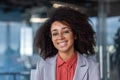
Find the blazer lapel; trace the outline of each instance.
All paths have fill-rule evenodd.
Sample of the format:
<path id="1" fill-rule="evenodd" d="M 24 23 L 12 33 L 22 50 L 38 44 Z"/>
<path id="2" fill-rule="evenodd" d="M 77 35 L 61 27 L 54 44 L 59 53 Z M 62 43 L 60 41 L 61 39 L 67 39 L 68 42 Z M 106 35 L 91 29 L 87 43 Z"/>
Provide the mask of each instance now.
<path id="1" fill-rule="evenodd" d="M 47 60 L 46 61 L 47 63 L 44 69 L 44 80 L 55 80 L 56 76 L 55 78 L 56 74 L 55 76 L 56 72 L 56 56 Z"/>
<path id="2" fill-rule="evenodd" d="M 88 65 L 85 57 L 84 57 L 80 54 L 78 54 L 78 59 L 75 73 L 74 78 L 74 80 L 82 80 L 86 77 L 88 68 Z"/>

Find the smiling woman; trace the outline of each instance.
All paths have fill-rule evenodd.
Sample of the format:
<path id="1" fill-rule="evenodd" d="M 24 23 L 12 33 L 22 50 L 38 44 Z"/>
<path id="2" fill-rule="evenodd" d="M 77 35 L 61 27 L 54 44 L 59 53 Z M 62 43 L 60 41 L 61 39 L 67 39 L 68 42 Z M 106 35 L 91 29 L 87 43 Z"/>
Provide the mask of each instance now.
<path id="1" fill-rule="evenodd" d="M 93 54 L 95 54 L 94 48 L 95 46 L 95 42 L 94 37 L 95 33 L 92 27 L 89 23 L 88 17 L 84 14 L 79 11 L 73 9 L 68 7 L 58 7 L 60 8 L 56 8 L 50 15 L 47 21 L 37 30 L 36 35 L 34 40 L 34 44 L 36 49 L 42 58 L 38 63 L 37 68 L 34 72 L 35 72 L 35 76 L 34 76 L 36 80 L 100 80 L 99 70 L 99 66 L 98 63 L 93 60 L 89 59 L 82 54 L 84 54 L 88 55 Z M 79 73 L 79 77 L 78 75 Z"/>

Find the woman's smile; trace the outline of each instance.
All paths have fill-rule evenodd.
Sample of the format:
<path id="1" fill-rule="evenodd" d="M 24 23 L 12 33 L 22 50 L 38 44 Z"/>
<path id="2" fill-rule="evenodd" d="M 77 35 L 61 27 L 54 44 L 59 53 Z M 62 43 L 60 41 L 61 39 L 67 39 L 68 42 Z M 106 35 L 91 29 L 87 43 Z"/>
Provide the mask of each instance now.
<path id="1" fill-rule="evenodd" d="M 58 42 L 58 46 L 63 47 L 67 46 L 67 41 L 61 41 L 63 42 Z"/>

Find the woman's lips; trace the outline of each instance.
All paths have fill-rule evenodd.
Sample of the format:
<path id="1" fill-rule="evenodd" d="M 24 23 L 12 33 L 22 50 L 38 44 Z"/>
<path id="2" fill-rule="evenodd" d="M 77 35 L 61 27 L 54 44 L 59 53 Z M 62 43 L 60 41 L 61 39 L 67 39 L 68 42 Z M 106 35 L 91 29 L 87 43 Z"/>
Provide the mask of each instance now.
<path id="1" fill-rule="evenodd" d="M 58 45 L 62 47 L 66 46 L 67 45 L 67 41 L 63 41 L 65 42 L 59 42 Z"/>

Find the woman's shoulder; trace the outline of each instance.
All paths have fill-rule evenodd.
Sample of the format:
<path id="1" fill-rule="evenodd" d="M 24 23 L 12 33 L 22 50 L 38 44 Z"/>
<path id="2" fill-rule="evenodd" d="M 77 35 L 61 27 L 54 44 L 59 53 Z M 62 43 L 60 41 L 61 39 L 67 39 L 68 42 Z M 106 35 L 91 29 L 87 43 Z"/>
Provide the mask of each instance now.
<path id="1" fill-rule="evenodd" d="M 99 73 L 100 69 L 100 66 L 98 61 L 94 58 L 96 56 L 92 57 L 91 56 L 89 57 L 85 57 L 86 59 L 87 64 L 88 64 L 90 74 L 92 72 L 97 73 L 95 72 Z"/>
<path id="2" fill-rule="evenodd" d="M 86 58 L 89 68 L 92 68 L 99 67 L 99 63 L 96 58 L 97 57 L 93 55 L 91 56 L 87 56 Z"/>
<path id="3" fill-rule="evenodd" d="M 43 66 L 44 66 L 45 60 L 42 58 L 40 58 L 37 62 L 37 68 L 36 66 L 37 69 Z"/>
<path id="4" fill-rule="evenodd" d="M 97 60 L 93 57 L 88 57 L 86 58 L 88 62 L 88 64 L 93 65 L 98 65 L 99 64 Z"/>
<path id="5" fill-rule="evenodd" d="M 99 62 L 96 62 L 98 61 L 93 58 L 86 57 L 88 58 L 86 58 L 88 65 L 89 76 L 90 74 L 89 78 L 91 78 L 88 80 L 100 80 L 100 67 Z"/>
<path id="6" fill-rule="evenodd" d="M 81 60 L 87 64 L 88 66 L 92 68 L 92 67 L 99 66 L 99 64 L 96 59 L 96 56 L 90 56 L 79 54 L 79 56 L 80 60 Z"/>
<path id="7" fill-rule="evenodd" d="M 50 64 L 54 64 L 56 60 L 56 56 L 54 56 L 46 59 L 40 58 L 38 62 L 37 63 L 37 69 L 39 67 L 43 67 Z"/>

